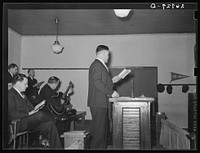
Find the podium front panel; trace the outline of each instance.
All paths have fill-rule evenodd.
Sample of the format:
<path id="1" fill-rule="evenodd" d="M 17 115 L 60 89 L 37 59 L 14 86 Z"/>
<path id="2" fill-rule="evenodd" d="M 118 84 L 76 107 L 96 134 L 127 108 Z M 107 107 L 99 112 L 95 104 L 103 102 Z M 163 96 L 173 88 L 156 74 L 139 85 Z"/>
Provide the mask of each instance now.
<path id="1" fill-rule="evenodd" d="M 114 149 L 130 149 L 134 150 L 145 149 L 151 149 L 151 139 L 150 118 L 150 102 L 153 102 L 151 101 L 138 101 L 134 99 L 132 100 L 134 101 L 124 101 L 120 102 L 120 100 L 116 102 L 116 100 L 113 104 L 113 145 Z"/>

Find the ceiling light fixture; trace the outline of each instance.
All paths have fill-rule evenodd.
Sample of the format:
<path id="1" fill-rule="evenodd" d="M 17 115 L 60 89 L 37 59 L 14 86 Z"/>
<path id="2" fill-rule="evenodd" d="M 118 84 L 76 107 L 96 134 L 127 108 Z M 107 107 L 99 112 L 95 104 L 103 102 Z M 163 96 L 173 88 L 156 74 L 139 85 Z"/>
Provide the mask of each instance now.
<path id="1" fill-rule="evenodd" d="M 128 15 L 131 10 L 132 9 L 114 9 L 115 15 L 122 18 L 128 16 Z"/>
<path id="2" fill-rule="evenodd" d="M 59 19 L 57 18 L 56 17 L 55 22 L 57 27 L 56 40 L 51 47 L 51 49 L 52 49 L 54 53 L 58 54 L 62 52 L 64 48 L 62 45 L 61 46 L 58 40 L 58 25 Z"/>

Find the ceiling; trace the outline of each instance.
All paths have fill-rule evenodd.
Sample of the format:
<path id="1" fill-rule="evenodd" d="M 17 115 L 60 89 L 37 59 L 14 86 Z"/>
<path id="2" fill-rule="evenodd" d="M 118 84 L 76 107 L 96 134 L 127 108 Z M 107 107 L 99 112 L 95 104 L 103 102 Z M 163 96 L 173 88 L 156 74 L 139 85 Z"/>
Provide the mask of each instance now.
<path id="1" fill-rule="evenodd" d="M 59 18 L 58 31 L 58 35 L 92 35 L 127 34 L 137 34 L 160 33 L 195 33 L 195 24 L 193 18 L 193 9 L 172 10 L 152 9 L 132 9 L 127 18 L 120 18 L 115 15 L 113 9 L 36 9 L 14 9 L 10 8 L 12 9 L 8 9 L 8 27 L 22 35 L 56 35 L 56 29 L 55 18 Z"/>

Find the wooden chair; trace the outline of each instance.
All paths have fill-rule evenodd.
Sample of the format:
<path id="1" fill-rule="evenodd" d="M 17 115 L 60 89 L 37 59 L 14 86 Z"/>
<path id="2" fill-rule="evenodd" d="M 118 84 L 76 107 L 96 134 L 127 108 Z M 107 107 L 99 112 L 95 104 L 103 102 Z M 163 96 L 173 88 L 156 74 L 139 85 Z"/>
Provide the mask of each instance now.
<path id="1" fill-rule="evenodd" d="M 8 143 L 11 147 L 12 149 L 16 149 L 18 148 L 22 149 L 23 145 L 26 148 L 28 148 L 29 138 L 29 131 L 19 132 L 17 132 L 17 124 L 20 120 L 21 119 L 18 119 L 16 120 L 11 121 L 10 125 L 9 123 L 9 134 L 10 134 L 9 138 Z"/>

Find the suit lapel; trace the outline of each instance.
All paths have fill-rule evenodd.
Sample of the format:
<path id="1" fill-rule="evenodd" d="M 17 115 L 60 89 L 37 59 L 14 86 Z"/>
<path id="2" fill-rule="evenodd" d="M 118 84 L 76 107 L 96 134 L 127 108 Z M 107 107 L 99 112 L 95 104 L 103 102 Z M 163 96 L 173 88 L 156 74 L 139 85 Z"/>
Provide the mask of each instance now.
<path id="1" fill-rule="evenodd" d="M 102 62 L 97 59 L 96 58 L 96 62 L 100 63 L 100 64 L 103 68 L 103 70 L 104 68 L 106 72 L 109 73 L 109 70 L 104 66 Z"/>

